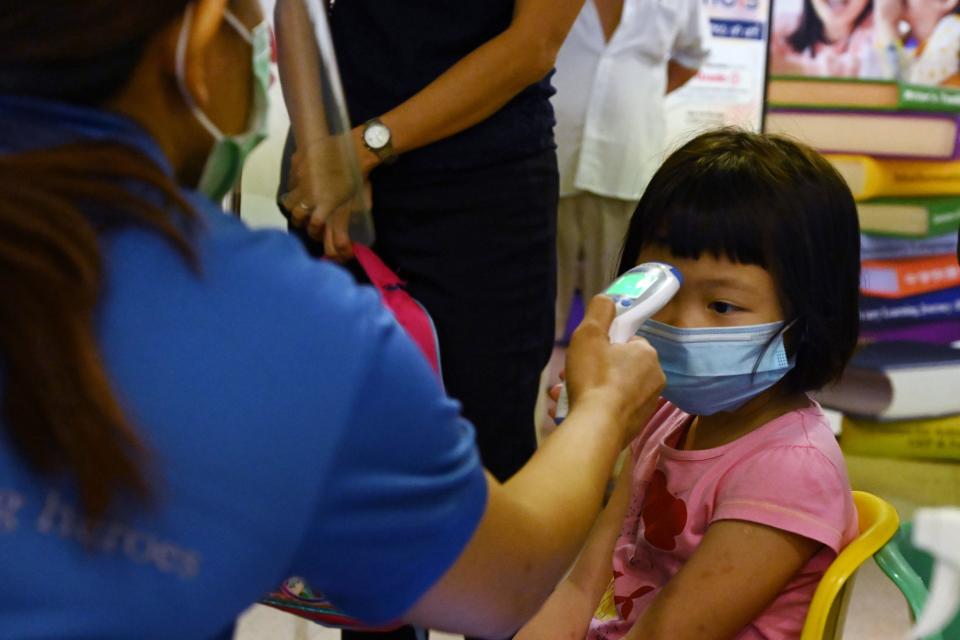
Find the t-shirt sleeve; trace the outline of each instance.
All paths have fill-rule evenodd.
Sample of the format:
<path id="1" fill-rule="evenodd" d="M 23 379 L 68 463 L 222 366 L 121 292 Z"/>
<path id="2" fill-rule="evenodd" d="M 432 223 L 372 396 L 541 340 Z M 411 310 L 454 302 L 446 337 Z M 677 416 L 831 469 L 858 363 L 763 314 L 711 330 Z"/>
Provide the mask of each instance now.
<path id="1" fill-rule="evenodd" d="M 824 454 L 815 448 L 807 446 L 780 446 L 754 454 L 731 468 L 719 484 L 712 521 L 736 519 L 765 525 L 809 538 L 820 542 L 839 553 L 845 543 L 844 536 L 846 526 L 852 517 L 851 489 L 845 477 Z"/>
<path id="2" fill-rule="evenodd" d="M 683 18 L 670 56 L 673 61 L 689 69 L 699 69 L 707 58 L 709 54 L 709 43 L 710 31 L 709 22 L 699 0 L 695 0 L 688 3 L 689 9 Z"/>
<path id="3" fill-rule="evenodd" d="M 320 503 L 295 565 L 314 590 L 320 591 L 342 611 L 372 624 L 399 619 L 455 562 L 474 532 L 485 510 L 487 494 L 486 478 L 475 444 L 474 427 L 461 417 L 458 403 L 446 398 L 435 375 L 420 352 L 378 303 L 359 310 L 356 321 L 364 325 L 357 343 L 364 346 L 355 356 L 368 362 L 353 400 L 353 409 L 333 453 L 331 467 L 326 471 Z"/>

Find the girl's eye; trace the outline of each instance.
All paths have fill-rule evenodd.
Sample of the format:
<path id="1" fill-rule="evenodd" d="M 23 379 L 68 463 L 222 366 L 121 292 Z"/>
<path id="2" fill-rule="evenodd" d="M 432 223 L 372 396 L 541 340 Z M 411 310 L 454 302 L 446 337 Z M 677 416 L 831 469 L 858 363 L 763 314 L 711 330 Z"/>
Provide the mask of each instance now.
<path id="1" fill-rule="evenodd" d="M 740 309 L 732 304 L 727 302 L 719 301 L 714 301 L 708 305 L 710 309 L 719 314 L 722 315 L 728 314 L 734 311 Z"/>

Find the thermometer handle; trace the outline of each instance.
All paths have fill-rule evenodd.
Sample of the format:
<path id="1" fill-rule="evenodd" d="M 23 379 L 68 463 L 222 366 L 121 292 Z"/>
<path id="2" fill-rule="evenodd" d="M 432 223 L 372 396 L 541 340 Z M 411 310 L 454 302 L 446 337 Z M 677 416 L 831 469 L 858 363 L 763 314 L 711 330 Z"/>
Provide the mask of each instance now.
<path id="1" fill-rule="evenodd" d="M 610 327 L 609 332 L 610 341 L 614 344 L 622 344 L 628 342 L 636 333 L 644 322 L 657 313 L 672 299 L 681 286 L 682 279 L 677 269 L 662 263 L 647 263 L 634 268 L 622 278 L 617 280 L 606 292 L 617 306 L 617 314 Z M 616 286 L 626 277 L 637 272 L 655 273 L 654 282 L 638 295 L 632 297 L 619 294 Z M 563 383 L 556 409 L 555 422 L 559 425 L 569 412 L 569 399 L 566 387 Z"/>

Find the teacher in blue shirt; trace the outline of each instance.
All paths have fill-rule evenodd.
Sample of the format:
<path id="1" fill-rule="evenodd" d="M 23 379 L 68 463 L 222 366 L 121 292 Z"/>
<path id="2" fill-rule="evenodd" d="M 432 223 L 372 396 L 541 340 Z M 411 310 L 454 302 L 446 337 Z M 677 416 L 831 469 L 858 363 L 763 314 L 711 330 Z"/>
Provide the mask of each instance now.
<path id="1" fill-rule="evenodd" d="M 8 2 L 0 19 L 0 585 L 0 635 L 6 638 L 197 638 L 223 635 L 241 610 L 291 574 L 299 574 L 344 610 L 374 623 L 398 619 L 484 636 L 506 635 L 533 613 L 571 562 L 597 514 L 614 458 L 649 414 L 663 378 L 646 342 L 611 347 L 605 337 L 614 309 L 602 299 L 594 302 L 571 348 L 568 380 L 574 404 L 564 427 L 508 482 L 500 485 L 479 464 L 472 427 L 445 396 L 424 360 L 367 288 L 357 288 L 338 267 L 312 261 L 284 234 L 252 231 L 218 211 L 212 201 L 232 184 L 243 158 L 259 139 L 265 95 L 263 64 L 269 39 L 257 0 L 154 0 L 134 5 L 126 0 Z"/>

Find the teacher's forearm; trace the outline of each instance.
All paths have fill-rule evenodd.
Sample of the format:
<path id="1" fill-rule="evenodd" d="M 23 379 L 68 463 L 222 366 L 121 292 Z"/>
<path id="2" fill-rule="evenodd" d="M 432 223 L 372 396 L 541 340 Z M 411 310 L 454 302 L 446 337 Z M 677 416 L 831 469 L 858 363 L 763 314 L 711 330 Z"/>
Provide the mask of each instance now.
<path id="1" fill-rule="evenodd" d="M 613 496 L 597 520 L 573 567 L 564 580 L 557 587 L 540 610 L 523 628 L 517 636 L 517 640 L 580 640 L 585 637 L 591 619 L 612 577 L 612 555 L 632 495 L 631 486 L 633 465 L 631 460 L 625 462 Z"/>
<path id="2" fill-rule="evenodd" d="M 598 556 L 611 551 L 630 496 L 629 483 L 618 491 L 609 510 L 597 521 L 614 464 L 624 445 L 622 416 L 612 416 L 608 410 L 609 403 L 597 397 L 581 399 L 559 429 L 546 440 L 533 458 L 513 477 L 503 485 L 504 491 L 525 515 L 515 520 L 512 528 L 518 556 L 526 561 L 516 563 L 517 574 L 511 579 L 522 581 L 523 591 L 537 606 L 545 600 L 570 567 L 582 548 L 589 556 L 573 573 L 579 589 L 595 599 L 587 609 L 589 613 L 603 591 L 609 576 L 609 562 L 598 561 Z M 641 421 L 646 422 L 656 405 L 656 395 L 648 401 Z M 596 534 L 586 548 L 582 546 L 591 532 Z M 523 572 L 524 565 L 536 569 Z M 596 578 L 601 572 L 606 578 Z"/>
<path id="3" fill-rule="evenodd" d="M 598 401 L 585 400 L 573 407 L 562 428 L 549 438 L 526 466 L 503 486 L 490 478 L 488 503 L 484 518 L 467 548 L 456 564 L 407 616 L 409 621 L 486 637 L 507 637 L 535 614 L 572 563 L 599 513 L 605 486 L 624 437 L 623 419 Z M 465 610 L 457 604 L 466 600 L 477 606 Z"/>

